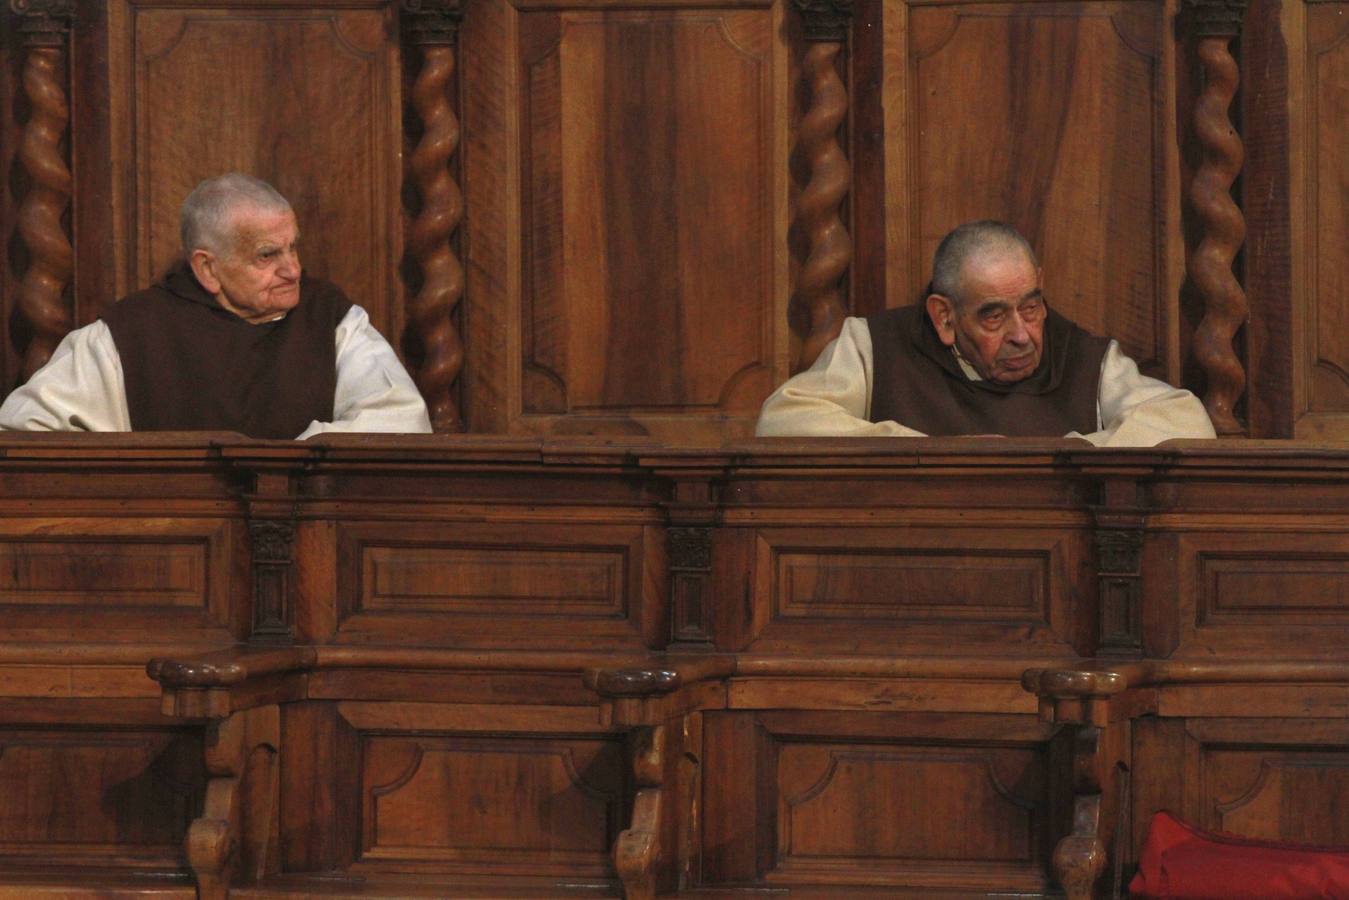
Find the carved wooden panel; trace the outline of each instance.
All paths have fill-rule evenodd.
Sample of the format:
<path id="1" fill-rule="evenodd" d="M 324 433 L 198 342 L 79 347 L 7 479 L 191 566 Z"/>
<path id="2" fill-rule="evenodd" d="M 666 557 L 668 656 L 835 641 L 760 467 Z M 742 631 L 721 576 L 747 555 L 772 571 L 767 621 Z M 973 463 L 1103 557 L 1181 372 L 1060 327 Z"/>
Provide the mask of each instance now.
<path id="1" fill-rule="evenodd" d="M 1028 716 L 953 716 L 820 712 L 710 713 L 705 721 L 705 767 L 709 780 L 705 794 L 704 865 L 714 880 L 744 880 L 753 871 L 771 884 L 826 884 L 904 887 L 1038 890 L 1045 887 L 1051 828 L 1059 815 L 1060 787 L 1050 774 L 1051 730 Z"/>
<path id="2" fill-rule="evenodd" d="M 762 400 L 786 371 L 785 268 L 780 260 L 785 229 L 784 108 L 781 86 L 781 42 L 772 9 L 577 10 L 549 8 L 501 14 L 518 24 L 519 48 L 500 46 L 507 59 L 518 58 L 516 85 L 486 78 L 465 105 L 466 175 L 470 216 L 470 310 L 470 362 L 490 395 L 503 394 L 505 408 L 471 397 L 474 430 L 644 432 L 674 440 L 749 432 Z M 519 319 L 498 321 L 515 282 L 499 283 L 504 273 L 475 270 L 513 226 L 501 198 L 476 195 L 478 172 L 494 162 L 473 152 L 511 140 L 498 110 L 519 105 Z M 465 44 L 477 40 L 465 65 L 496 58 L 497 34 L 484 19 L 465 23 Z"/>
<path id="3" fill-rule="evenodd" d="M 764 529 L 758 533 L 753 619 L 757 647 L 775 646 L 778 642 L 808 638 L 815 647 L 836 641 L 852 648 L 932 647 L 967 647 L 971 653 L 1005 640 L 1067 648 L 1081 638 L 1074 629 L 1085 622 L 1085 610 L 1071 611 L 1070 600 L 1091 588 L 1083 579 L 1081 537 L 1061 532 L 933 529 L 854 529 L 804 533 L 785 529 Z"/>
<path id="4" fill-rule="evenodd" d="M 1220 532 L 1181 535 L 1177 543 L 1178 588 L 1174 599 L 1179 631 L 1179 654 L 1247 653 L 1258 650 L 1266 655 L 1280 650 L 1298 655 L 1341 647 L 1349 637 L 1349 534 L 1239 534 Z M 1168 604 L 1159 597 L 1147 602 Z"/>
<path id="5" fill-rule="evenodd" d="M 127 160 L 127 179 L 116 182 L 114 201 L 125 217 L 118 293 L 152 282 L 179 252 L 178 209 L 187 192 L 201 179 L 233 169 L 272 181 L 295 207 L 301 230 L 301 255 L 307 271 L 332 279 L 369 311 L 376 326 L 396 344 L 403 322 L 398 270 L 402 245 L 401 182 L 402 112 L 392 3 L 376 3 L 297 6 L 279 3 L 163 3 L 156 0 L 116 0 L 108 6 L 113 78 L 127 89 L 112 94 L 112 118 Z"/>
<path id="6" fill-rule="evenodd" d="M 213 633 L 228 639 L 231 580 L 229 526 L 219 521 L 113 519 L 109 520 L 37 520 L 11 519 L 0 524 L 0 631 L 18 640 L 136 639 L 173 630 Z"/>
<path id="7" fill-rule="evenodd" d="M 887 124 L 887 306 L 912 304 L 930 277 L 931 257 L 941 236 L 960 222 L 981 218 L 1002 218 L 1016 225 L 1039 251 L 1049 303 L 1088 329 L 1114 337 L 1149 373 L 1178 376 L 1179 351 L 1174 309 L 1183 267 L 1174 145 L 1175 127 L 1169 5 L 1132 2 L 940 4 L 914 0 L 896 7 L 898 18 L 887 47 L 897 76 L 885 86 L 896 113 Z"/>
<path id="8" fill-rule="evenodd" d="M 638 527 L 606 526 L 521 528 L 450 522 L 440 531 L 420 525 L 344 525 L 339 528 L 340 638 L 360 641 L 376 634 L 390 640 L 492 646 L 547 643 L 593 648 L 596 641 L 641 646 L 645 629 L 657 627 L 664 599 L 660 587 L 642 576 L 653 538 Z"/>
<path id="9" fill-rule="evenodd" d="M 1349 728 L 1342 716 L 1343 702 L 1335 718 L 1193 718 L 1186 720 L 1139 720 L 1134 761 L 1135 843 L 1140 847 L 1147 820 L 1158 809 L 1165 808 L 1202 828 L 1217 829 L 1257 838 L 1341 846 L 1349 842 L 1349 824 L 1343 815 L 1349 796 Z"/>
<path id="10" fill-rule="evenodd" d="M 360 864 L 419 864 L 419 869 L 589 876 L 610 875 L 609 848 L 623 826 L 625 773 L 620 739 L 573 736 L 523 737 L 471 735 L 393 735 L 363 736 L 361 773 L 362 815 Z"/>
<path id="11" fill-rule="evenodd" d="M 182 854 L 181 844 L 188 822 L 199 812 L 203 787 L 200 735 L 160 731 L 110 731 L 98 733 L 76 730 L 44 731 L 0 729 L 0 791 L 6 799 L 0 806 L 0 859 L 7 863 L 63 864 L 70 866 L 124 866 L 179 865 Z"/>
<path id="12" fill-rule="evenodd" d="M 1295 433 L 1298 438 L 1342 437 L 1349 433 L 1349 346 L 1343 333 L 1349 317 L 1344 298 L 1349 295 L 1349 247 L 1342 238 L 1349 230 L 1349 153 L 1343 145 L 1343 124 L 1349 117 L 1349 96 L 1343 88 L 1349 80 L 1349 26 L 1346 3 L 1306 2 L 1285 7 L 1286 25 L 1291 31 L 1289 54 L 1289 92 L 1296 100 L 1290 103 L 1290 153 L 1293 254 L 1294 316 L 1302 349 L 1295 359 L 1294 385 Z"/>
<path id="13" fill-rule="evenodd" d="M 827 871 L 841 865 L 902 867 L 914 861 L 990 861 L 1031 864 L 1039 853 L 1034 837 L 1034 812 L 1043 791 L 1043 762 L 1031 751 L 965 747 L 900 747 L 834 742 L 805 742 L 781 746 L 777 756 L 778 840 L 779 866 L 785 869 Z M 981 823 L 979 828 L 950 829 L 952 821 Z"/>

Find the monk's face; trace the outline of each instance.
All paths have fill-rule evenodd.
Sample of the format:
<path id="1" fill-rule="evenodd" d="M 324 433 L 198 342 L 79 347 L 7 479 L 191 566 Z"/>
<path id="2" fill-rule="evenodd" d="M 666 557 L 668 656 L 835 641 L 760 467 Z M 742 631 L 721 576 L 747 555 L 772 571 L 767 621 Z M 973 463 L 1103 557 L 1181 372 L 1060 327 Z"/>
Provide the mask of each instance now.
<path id="1" fill-rule="evenodd" d="M 1018 382 L 1030 376 L 1038 367 L 1042 353 L 1044 324 L 1047 312 L 1042 293 L 1040 270 L 1020 251 L 1007 251 L 993 254 L 976 254 L 965 263 L 960 281 L 960 298 L 933 297 L 947 302 L 934 303 L 929 297 L 928 308 L 939 336 L 947 346 L 954 345 L 967 362 L 985 379 L 1005 384 Z"/>
<path id="2" fill-rule="evenodd" d="M 246 207 L 235 213 L 233 221 L 233 245 L 230 251 L 219 256 L 211 254 L 205 265 L 207 278 L 198 278 L 224 308 L 253 323 L 269 321 L 298 305 L 301 268 L 297 250 L 298 228 L 293 211 L 268 212 Z"/>

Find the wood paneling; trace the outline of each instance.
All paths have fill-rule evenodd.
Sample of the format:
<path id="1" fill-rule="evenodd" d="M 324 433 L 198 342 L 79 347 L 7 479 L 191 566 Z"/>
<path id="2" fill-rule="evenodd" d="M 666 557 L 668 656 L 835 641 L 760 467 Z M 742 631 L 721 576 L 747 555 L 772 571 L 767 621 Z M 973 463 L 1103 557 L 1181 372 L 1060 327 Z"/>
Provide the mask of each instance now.
<path id="1" fill-rule="evenodd" d="M 1030 717 L 999 716 L 947 718 L 925 715 L 762 712 L 708 715 L 705 851 L 714 861 L 713 880 L 745 879 L 753 869 L 769 882 L 883 886 L 953 886 L 1037 890 L 1045 885 L 1048 837 L 1057 790 L 1049 776 L 1050 731 Z M 716 773 L 733 764 L 758 786 L 723 792 L 714 788 Z M 750 818 L 765 828 L 755 836 Z"/>
<path id="2" fill-rule="evenodd" d="M 1327 846 L 1342 846 L 1349 843 L 1349 829 L 1341 812 L 1349 799 L 1349 755 L 1343 750 L 1349 738 L 1343 719 L 1206 718 L 1192 718 L 1187 721 L 1140 722 L 1135 761 L 1137 770 L 1149 773 L 1135 793 L 1135 839 L 1140 846 L 1146 822 L 1156 810 L 1165 808 L 1200 827 L 1228 831 L 1246 836 Z"/>
<path id="3" fill-rule="evenodd" d="M 140 640 L 147 631 L 164 629 L 229 640 L 229 611 L 232 577 L 231 529 L 221 521 L 132 519 L 10 520 L 0 524 L 0 610 L 4 610 L 0 633 L 14 639 L 67 641 L 73 639 Z"/>
<path id="4" fill-rule="evenodd" d="M 604 876 L 612 869 L 607 854 L 622 823 L 624 792 L 622 741 L 576 737 L 516 738 L 493 736 L 420 736 L 381 735 L 362 737 L 362 793 L 361 863 L 417 863 L 431 869 L 505 871 L 515 874 L 562 874 Z"/>
<path id="5" fill-rule="evenodd" d="M 599 641 L 612 645 L 642 646 L 643 639 L 656 640 L 654 619 L 662 610 L 663 594 L 645 571 L 651 537 L 638 527 L 592 525 L 583 527 L 536 526 L 523 544 L 517 528 L 461 523 L 447 525 L 441 538 L 423 525 L 385 524 L 371 526 L 341 525 L 338 532 L 340 610 L 339 633 L 343 640 L 364 641 L 378 634 L 384 640 L 506 646 L 552 639 L 558 646 Z"/>
<path id="6" fill-rule="evenodd" d="M 504 44 L 497 32 L 478 35 L 492 43 L 473 52 L 518 64 L 518 83 L 487 83 L 468 99 L 464 122 L 471 138 L 466 160 L 470 210 L 475 180 L 497 176 L 498 161 L 474 154 L 473 134 L 488 147 L 512 142 L 511 124 L 518 125 L 521 217 L 516 235 L 500 198 L 483 198 L 482 219 L 469 221 L 470 238 L 470 322 L 481 321 L 488 346 L 470 344 L 470 366 L 484 391 L 505 401 L 502 407 L 473 398 L 474 428 L 540 432 L 614 431 L 688 437 L 748 433 L 760 403 L 786 369 L 785 281 L 780 269 L 785 193 L 780 45 L 773 9 L 600 11 L 550 8 L 502 14 L 518 22 L 518 46 Z M 519 246 L 519 278 L 501 282 L 500 266 L 514 263 L 492 256 L 493 278 L 472 265 L 484 254 Z M 520 111 L 517 123 L 502 116 L 511 107 Z M 498 322 L 503 306 L 519 316 Z"/>
<path id="7" fill-rule="evenodd" d="M 1349 117 L 1349 96 L 1343 88 L 1349 81 L 1349 26 L 1345 20 L 1346 3 L 1289 3 L 1285 8 L 1285 26 L 1291 33 L 1289 60 L 1291 106 L 1290 150 L 1293 184 L 1292 197 L 1295 299 L 1293 306 L 1302 351 L 1297 355 L 1294 387 L 1295 436 L 1306 438 L 1340 437 L 1349 432 L 1349 349 L 1343 337 L 1349 314 L 1344 299 L 1349 293 L 1349 250 L 1342 236 L 1349 232 L 1349 155 L 1342 140 L 1343 124 Z"/>
<path id="8" fill-rule="evenodd" d="M 127 731 L 35 730 L 0 728 L 0 790 L 7 799 L 0 807 L 0 863 L 87 866 L 115 863 L 125 866 L 175 865 L 181 858 L 180 842 L 202 799 L 201 741 L 198 735 L 168 731 Z"/>
<path id="9" fill-rule="evenodd" d="M 1319 654 L 1340 647 L 1349 636 L 1349 538 L 1344 534 L 1258 535 L 1234 533 L 1184 534 L 1176 544 L 1180 593 L 1175 606 L 1179 616 L 1179 654 L 1206 656 L 1227 653 L 1271 652 L 1276 648 L 1293 655 Z"/>
<path id="10" fill-rule="evenodd" d="M 125 245 L 118 294 L 145 285 L 157 277 L 179 252 L 178 208 L 187 194 L 200 179 L 236 169 L 270 180 L 295 206 L 302 235 L 301 252 L 307 271 L 332 279 L 370 312 L 373 323 L 396 344 L 403 325 L 401 288 L 396 277 L 402 249 L 402 218 L 399 204 L 402 113 L 398 46 L 389 41 L 394 22 L 392 5 L 371 2 L 364 8 L 299 8 L 284 4 L 157 3 L 153 0 L 113 0 L 109 6 L 112 74 L 126 89 L 112 94 L 112 116 L 122 140 L 117 148 L 131 177 L 118 184 L 114 200 L 124 218 Z"/>
<path id="11" fill-rule="evenodd" d="M 931 257 L 941 236 L 962 221 L 993 217 L 1014 223 L 1039 251 L 1049 303 L 1088 329 L 1115 337 L 1146 371 L 1176 380 L 1180 353 L 1172 314 L 1183 258 L 1180 247 L 1174 147 L 1166 137 L 1174 123 L 1169 5 L 1134 3 L 963 3 L 952 5 L 915 2 L 899 5 L 887 52 L 893 77 L 885 86 L 895 113 L 887 127 L 888 306 L 912 304 L 930 277 Z"/>
<path id="12" fill-rule="evenodd" d="M 866 529 L 803 533 L 779 528 L 758 531 L 753 620 L 756 634 L 752 646 L 769 647 L 801 639 L 808 633 L 817 648 L 832 644 L 853 648 L 906 647 L 916 653 L 933 644 L 958 640 L 962 646 L 993 645 L 1013 638 L 1024 645 L 1069 649 L 1073 642 L 1072 597 L 1088 586 L 1079 580 L 1084 551 L 1080 538 L 1071 534 L 1020 529 L 1015 532 L 931 528 L 922 530 Z"/>

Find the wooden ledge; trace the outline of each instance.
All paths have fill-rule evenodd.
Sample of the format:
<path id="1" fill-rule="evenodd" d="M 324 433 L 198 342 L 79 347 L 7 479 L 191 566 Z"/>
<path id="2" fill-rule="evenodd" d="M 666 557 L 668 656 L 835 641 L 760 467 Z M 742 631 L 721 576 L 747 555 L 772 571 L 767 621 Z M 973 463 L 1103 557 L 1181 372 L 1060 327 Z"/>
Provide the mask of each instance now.
<path id="1" fill-rule="evenodd" d="M 653 660 L 650 665 L 626 668 L 598 667 L 587 669 L 582 677 L 586 687 L 607 699 L 654 697 L 670 694 L 682 688 L 702 682 L 717 681 L 730 677 L 736 673 L 736 657 L 724 655 L 714 656 Z"/>
<path id="2" fill-rule="evenodd" d="M 1349 663 L 1294 660 L 1248 662 L 1219 660 L 1213 661 L 1153 660 L 1115 663 L 1106 660 L 1082 660 L 1076 665 L 1030 668 L 1023 672 L 1021 680 L 1024 689 L 1038 697 L 1040 717 L 1045 722 L 1087 724 L 1103 727 L 1110 722 L 1156 712 L 1159 691 L 1170 685 L 1267 684 L 1305 685 L 1318 684 L 1349 684 Z"/>
<path id="3" fill-rule="evenodd" d="M 317 657 L 314 648 L 309 646 L 291 646 L 270 648 L 234 648 L 184 660 L 165 658 L 153 658 L 146 666 L 147 675 L 166 688 L 223 688 L 237 686 L 249 680 L 265 676 L 312 669 Z"/>

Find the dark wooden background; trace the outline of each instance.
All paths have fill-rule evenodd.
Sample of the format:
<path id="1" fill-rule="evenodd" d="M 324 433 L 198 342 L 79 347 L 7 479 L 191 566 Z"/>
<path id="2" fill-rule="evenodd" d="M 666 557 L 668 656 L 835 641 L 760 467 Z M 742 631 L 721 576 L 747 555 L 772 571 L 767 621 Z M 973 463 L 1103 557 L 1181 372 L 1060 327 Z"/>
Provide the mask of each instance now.
<path id="1" fill-rule="evenodd" d="M 816 103 L 801 15 L 786 2 L 464 2 L 458 32 L 443 42 L 436 123 L 416 104 L 415 85 L 432 64 L 411 29 L 417 17 L 384 0 L 181 2 L 114 0 L 76 4 L 51 78 L 70 110 L 51 157 L 74 174 L 68 198 L 51 199 L 74 264 L 45 300 L 48 329 L 88 323 L 120 295 L 150 282 L 176 252 L 176 207 L 197 179 L 235 168 L 272 179 L 298 208 L 306 267 L 341 282 L 418 369 L 440 366 L 429 383 L 452 401 L 460 427 L 476 432 L 642 434 L 687 444 L 747 434 L 761 399 L 798 364 L 813 327 L 801 312 L 801 272 L 813 244 L 799 207 L 814 166 L 800 127 Z M 838 142 L 853 184 L 835 205 L 852 244 L 839 290 L 842 308 L 859 315 L 911 302 L 923 289 L 936 240 L 955 223 L 987 215 L 1015 222 L 1040 250 L 1050 302 L 1088 327 L 1117 338 L 1147 371 L 1205 393 L 1210 375 L 1190 346 L 1208 301 L 1187 277 L 1187 257 L 1207 232 L 1186 191 L 1205 154 L 1192 121 L 1206 78 L 1184 11 L 1171 2 L 857 2 L 832 66 L 847 89 Z M 1346 279 L 1346 50 L 1343 2 L 1254 0 L 1234 47 L 1242 85 L 1230 113 L 1246 151 L 1234 195 L 1248 232 L 1235 264 L 1251 313 L 1231 343 L 1248 382 L 1235 411 L 1251 437 L 1339 437 L 1349 426 L 1349 350 L 1339 336 Z M 36 321 L 18 300 L 34 254 L 18 227 L 36 182 L 17 152 L 36 107 L 23 85 L 32 47 L 19 15 L 7 11 L 0 78 L 3 182 L 0 370 L 6 390 L 19 382 Z M 435 199 L 412 169 L 427 132 L 432 157 L 464 202 L 440 240 L 467 278 L 420 319 L 413 313 L 428 272 L 412 236 Z M 451 140 L 441 138 L 445 115 L 457 128 Z"/>

